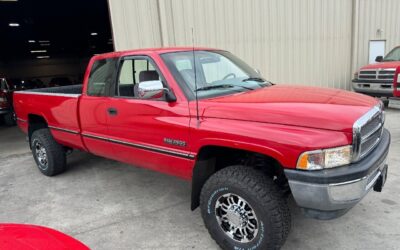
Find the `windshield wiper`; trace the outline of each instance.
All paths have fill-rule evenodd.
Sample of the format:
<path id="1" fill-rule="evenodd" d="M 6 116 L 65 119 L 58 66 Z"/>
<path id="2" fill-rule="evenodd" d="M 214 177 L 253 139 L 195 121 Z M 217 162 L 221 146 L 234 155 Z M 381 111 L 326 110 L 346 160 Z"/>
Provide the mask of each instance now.
<path id="1" fill-rule="evenodd" d="M 242 82 L 251 81 L 262 82 L 266 82 L 266 80 L 260 77 L 248 77 L 250 78 L 243 79 Z"/>
<path id="2" fill-rule="evenodd" d="M 254 90 L 254 88 L 252 88 L 240 85 L 226 84 L 221 84 L 219 85 L 212 85 L 199 88 L 195 90 L 196 92 L 199 91 L 204 91 L 213 89 L 226 88 L 233 88 L 237 87 L 249 90 Z"/>
<path id="3" fill-rule="evenodd" d="M 195 90 L 196 92 L 199 91 L 203 91 L 215 89 L 224 88 L 232 88 L 236 86 L 229 84 L 221 84 L 219 85 L 214 85 L 206 86 L 198 88 Z"/>

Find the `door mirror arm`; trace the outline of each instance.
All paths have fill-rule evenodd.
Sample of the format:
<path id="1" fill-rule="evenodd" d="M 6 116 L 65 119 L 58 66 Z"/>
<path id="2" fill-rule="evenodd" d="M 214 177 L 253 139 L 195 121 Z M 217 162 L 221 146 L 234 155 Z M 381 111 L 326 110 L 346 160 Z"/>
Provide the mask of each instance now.
<path id="1" fill-rule="evenodd" d="M 375 60 L 377 62 L 382 62 L 383 60 L 383 56 L 377 56 Z"/>
<path id="2" fill-rule="evenodd" d="M 167 103 L 168 102 L 176 102 L 177 99 L 175 95 L 172 90 L 168 89 L 169 88 L 164 88 L 165 95 Z"/>

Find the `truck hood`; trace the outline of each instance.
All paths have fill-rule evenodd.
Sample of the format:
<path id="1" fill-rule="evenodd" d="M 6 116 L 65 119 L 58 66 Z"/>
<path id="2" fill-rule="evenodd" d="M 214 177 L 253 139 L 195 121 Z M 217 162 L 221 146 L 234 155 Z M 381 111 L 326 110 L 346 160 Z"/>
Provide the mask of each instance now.
<path id="1" fill-rule="evenodd" d="M 386 62 L 383 62 L 370 64 L 365 66 L 361 68 L 361 70 L 372 69 L 378 69 L 397 68 L 399 65 L 400 67 L 400 61 L 390 61 Z"/>
<path id="2" fill-rule="evenodd" d="M 200 101 L 200 114 L 205 118 L 216 118 L 268 123 L 315 128 L 320 129 L 340 131 L 352 133 L 352 129 L 354 122 L 374 106 L 378 104 L 377 100 L 368 96 L 347 91 L 335 89 L 288 85 L 284 84 L 280 84 L 255 90 L 232 95 L 203 100 Z"/>

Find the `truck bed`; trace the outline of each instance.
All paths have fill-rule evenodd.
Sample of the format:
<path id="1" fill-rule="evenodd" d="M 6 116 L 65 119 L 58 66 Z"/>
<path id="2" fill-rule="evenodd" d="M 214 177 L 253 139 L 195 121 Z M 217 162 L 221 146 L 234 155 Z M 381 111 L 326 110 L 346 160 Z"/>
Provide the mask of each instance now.
<path id="1" fill-rule="evenodd" d="M 28 125 L 34 123 L 38 117 L 45 119 L 47 124 L 56 140 L 64 145 L 78 148 L 82 148 L 80 133 L 78 105 L 80 96 L 82 92 L 82 85 L 73 85 L 69 86 L 37 89 L 25 91 L 18 91 L 14 92 L 14 107 L 16 112 L 18 125 L 26 132 L 28 132 Z"/>

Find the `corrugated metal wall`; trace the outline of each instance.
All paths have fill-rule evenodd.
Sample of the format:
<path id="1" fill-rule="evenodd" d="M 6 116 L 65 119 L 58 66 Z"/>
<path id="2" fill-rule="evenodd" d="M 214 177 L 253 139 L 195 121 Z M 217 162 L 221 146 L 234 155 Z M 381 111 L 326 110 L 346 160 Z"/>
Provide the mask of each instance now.
<path id="1" fill-rule="evenodd" d="M 386 40 L 386 53 L 396 46 L 400 45 L 400 0 L 359 0 L 357 10 L 359 12 L 358 19 L 358 30 L 355 30 L 356 36 L 356 43 L 357 45 L 355 53 L 355 67 L 356 69 L 364 65 L 368 64 L 369 40 Z"/>
<path id="2" fill-rule="evenodd" d="M 160 20 L 158 12 L 158 0 L 109 0 L 110 17 L 111 18 L 114 42 L 114 46 L 116 50 L 123 50 L 150 47 L 157 47 L 161 46 Z"/>
<path id="3" fill-rule="evenodd" d="M 260 69 L 266 78 L 275 82 L 285 82 L 344 88 L 349 88 L 350 67 L 351 57 L 351 13 L 352 2 L 347 0 L 303 0 L 299 1 L 287 0 L 197 0 L 193 1 L 181 0 L 166 0 L 165 5 L 169 45 L 191 45 L 191 26 L 195 31 L 195 44 L 226 49 L 242 58 L 251 65 Z"/>
<path id="4" fill-rule="evenodd" d="M 250 0 L 109 0 L 110 13 L 116 50 L 121 50 L 148 47 L 171 46 L 192 46 L 192 26 L 195 32 L 195 46 L 203 46 L 214 47 L 228 50 L 242 58 L 251 65 L 261 70 L 264 76 L 271 81 L 304 84 L 349 89 L 353 71 L 368 62 L 368 41 L 375 38 L 377 28 L 384 29 L 382 34 L 387 40 L 388 49 L 399 43 L 399 30 L 397 26 L 400 20 L 400 0 Z"/>

